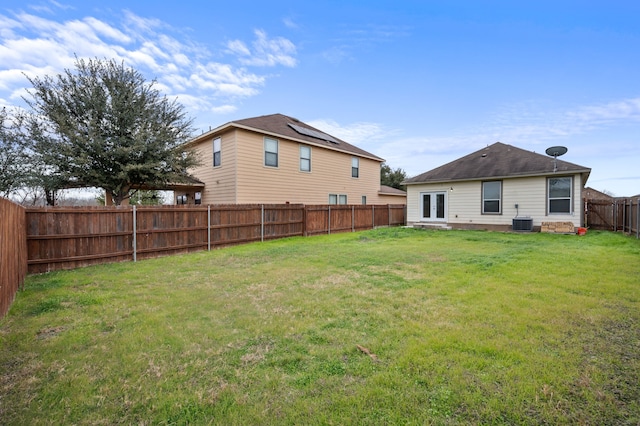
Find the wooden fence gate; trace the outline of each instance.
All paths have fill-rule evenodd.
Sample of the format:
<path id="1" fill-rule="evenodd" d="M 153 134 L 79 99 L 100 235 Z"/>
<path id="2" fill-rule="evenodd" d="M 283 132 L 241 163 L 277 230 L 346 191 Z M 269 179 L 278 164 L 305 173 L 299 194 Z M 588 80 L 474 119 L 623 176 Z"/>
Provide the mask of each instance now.
<path id="1" fill-rule="evenodd" d="M 640 208 L 639 210 L 640 199 L 615 199 L 613 200 L 585 200 L 585 223 L 587 227 L 597 230 L 620 231 L 627 234 L 634 235 L 638 238 L 640 237 Z"/>

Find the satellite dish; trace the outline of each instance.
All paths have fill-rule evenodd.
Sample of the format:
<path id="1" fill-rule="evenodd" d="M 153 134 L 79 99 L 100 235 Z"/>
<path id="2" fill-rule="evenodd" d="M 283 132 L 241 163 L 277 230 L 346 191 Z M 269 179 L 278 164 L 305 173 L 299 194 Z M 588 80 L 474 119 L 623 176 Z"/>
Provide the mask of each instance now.
<path id="1" fill-rule="evenodd" d="M 565 154 L 568 150 L 566 147 L 562 146 L 554 146 L 547 149 L 546 150 L 546 154 L 550 156 L 557 157 Z"/>
<path id="2" fill-rule="evenodd" d="M 568 150 L 566 147 L 562 146 L 554 146 L 546 149 L 546 154 L 554 157 L 554 174 L 557 170 L 557 157 L 565 154 Z"/>

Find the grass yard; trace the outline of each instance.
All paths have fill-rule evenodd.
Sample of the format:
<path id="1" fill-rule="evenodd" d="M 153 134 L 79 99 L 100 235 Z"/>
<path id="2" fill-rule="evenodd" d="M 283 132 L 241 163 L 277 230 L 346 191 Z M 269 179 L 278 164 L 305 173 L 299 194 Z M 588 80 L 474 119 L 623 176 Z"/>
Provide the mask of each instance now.
<path id="1" fill-rule="evenodd" d="M 140 262 L 114 264 L 29 277 L 7 317 L 0 322 L 0 425 L 118 424 L 163 425 L 206 424 L 245 425 L 254 424 L 416 425 L 499 424 L 580 424 L 597 425 L 640 424 L 640 241 L 618 234 L 590 231 L 586 236 L 468 231 L 431 231 L 391 228 L 365 232 L 280 240 Z"/>

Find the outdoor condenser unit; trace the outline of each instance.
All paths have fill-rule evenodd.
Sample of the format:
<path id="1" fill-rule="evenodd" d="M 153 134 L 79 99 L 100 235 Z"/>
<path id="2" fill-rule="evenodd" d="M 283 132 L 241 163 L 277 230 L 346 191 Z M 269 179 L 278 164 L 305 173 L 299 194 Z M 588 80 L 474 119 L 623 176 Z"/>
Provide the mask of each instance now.
<path id="1" fill-rule="evenodd" d="M 531 232 L 533 229 L 533 219 L 531 218 L 526 217 L 522 217 L 520 218 L 513 218 L 512 221 L 512 230 L 515 231 L 526 231 Z"/>

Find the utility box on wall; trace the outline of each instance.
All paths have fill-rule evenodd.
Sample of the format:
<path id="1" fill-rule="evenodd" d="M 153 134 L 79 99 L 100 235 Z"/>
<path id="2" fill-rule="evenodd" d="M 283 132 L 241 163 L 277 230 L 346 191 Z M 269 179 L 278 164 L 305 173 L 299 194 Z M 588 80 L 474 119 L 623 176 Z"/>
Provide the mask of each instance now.
<path id="1" fill-rule="evenodd" d="M 514 231 L 518 231 L 531 232 L 533 229 L 533 219 L 524 217 L 522 218 L 513 218 L 512 221 L 512 230 Z"/>

